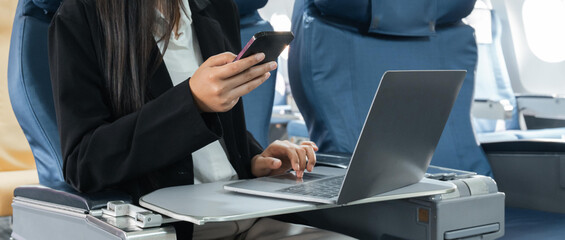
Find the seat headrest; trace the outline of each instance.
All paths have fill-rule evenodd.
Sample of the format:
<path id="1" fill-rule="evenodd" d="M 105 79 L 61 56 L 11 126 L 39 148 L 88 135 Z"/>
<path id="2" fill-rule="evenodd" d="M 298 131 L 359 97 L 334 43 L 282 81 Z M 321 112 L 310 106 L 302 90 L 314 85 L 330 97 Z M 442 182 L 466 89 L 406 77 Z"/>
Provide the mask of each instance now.
<path id="1" fill-rule="evenodd" d="M 235 0 L 236 5 L 237 4 L 239 11 L 240 16 L 242 16 L 253 13 L 258 9 L 259 9 L 265 6 L 268 0 Z"/>
<path id="2" fill-rule="evenodd" d="M 371 33 L 375 33 L 399 36 L 429 36 L 435 34 L 435 26 L 458 21 L 469 14 L 472 10 L 476 0 L 420 0 L 416 1 L 410 0 L 350 0 L 346 1 L 324 0 L 313 0 L 314 4 L 318 9 L 322 15 L 343 20 L 348 24 L 352 24 Z"/>
<path id="3" fill-rule="evenodd" d="M 55 12 L 61 4 L 62 0 L 33 0 L 33 3 L 40 8 L 41 8 L 48 12 Z"/>
<path id="4" fill-rule="evenodd" d="M 360 24 L 367 23 L 370 19 L 371 13 L 370 0 L 352 0 L 344 1 L 322 0 L 314 0 L 314 3 L 321 13 L 323 15 L 334 17 Z"/>

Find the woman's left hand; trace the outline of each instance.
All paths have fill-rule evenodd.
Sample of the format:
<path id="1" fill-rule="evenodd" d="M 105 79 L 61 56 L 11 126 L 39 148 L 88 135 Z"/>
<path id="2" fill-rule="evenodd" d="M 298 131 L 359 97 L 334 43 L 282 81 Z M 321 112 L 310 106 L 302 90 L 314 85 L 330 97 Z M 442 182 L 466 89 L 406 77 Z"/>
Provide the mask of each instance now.
<path id="1" fill-rule="evenodd" d="M 305 141 L 298 145 L 285 140 L 286 141 L 281 141 L 277 140 L 269 145 L 262 153 L 253 157 L 251 164 L 252 172 L 253 176 L 260 177 L 270 175 L 275 175 L 284 173 L 292 168 L 296 172 L 296 176 L 300 178 L 304 175 L 304 170 L 312 171 L 316 162 L 315 151 L 319 150 L 314 142 L 309 141 Z"/>

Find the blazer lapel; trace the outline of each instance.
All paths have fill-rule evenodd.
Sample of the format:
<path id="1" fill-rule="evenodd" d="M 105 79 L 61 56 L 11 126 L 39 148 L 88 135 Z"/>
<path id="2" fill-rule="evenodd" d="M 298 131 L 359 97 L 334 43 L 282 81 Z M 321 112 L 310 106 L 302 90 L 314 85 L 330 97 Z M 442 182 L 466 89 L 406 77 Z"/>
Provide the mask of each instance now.
<path id="1" fill-rule="evenodd" d="M 172 81 L 168 71 L 164 62 L 165 61 L 161 61 L 161 62 L 155 70 L 153 70 L 153 73 L 150 72 L 151 76 L 149 80 L 148 87 L 149 99 L 153 99 L 159 96 L 163 93 L 169 89 L 173 87 Z M 161 57 L 160 51 L 156 43 L 155 43 L 151 54 L 153 61 L 157 61 L 157 59 Z"/>
<path id="2" fill-rule="evenodd" d="M 206 8 L 207 6 L 211 4 L 210 0 L 189 0 L 189 4 L 191 9 L 191 12 L 199 12 Z"/>
<path id="3" fill-rule="evenodd" d="M 206 8 L 212 3 L 208 0 L 193 0 L 189 2 L 192 13 L 193 26 L 196 33 L 199 44 L 201 51 L 202 57 L 204 61 L 210 57 L 219 53 L 226 51 L 226 42 L 223 37 L 224 35 L 221 30 L 221 27 L 218 21 L 206 15 Z"/>

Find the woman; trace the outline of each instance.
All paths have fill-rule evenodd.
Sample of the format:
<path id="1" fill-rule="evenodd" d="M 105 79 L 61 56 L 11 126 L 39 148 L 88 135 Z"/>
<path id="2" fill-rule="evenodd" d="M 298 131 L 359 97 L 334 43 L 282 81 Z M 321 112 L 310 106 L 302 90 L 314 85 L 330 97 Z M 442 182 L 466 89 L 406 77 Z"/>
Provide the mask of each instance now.
<path id="1" fill-rule="evenodd" d="M 52 22 L 49 33 L 50 67 L 64 162 L 63 171 L 67 182 L 81 192 L 91 192 L 112 188 L 128 192 L 136 202 L 140 196 L 163 187 L 231 179 L 257 177 L 284 172 L 292 168 L 300 178 L 305 170 L 312 171 L 315 161 L 316 144 L 309 142 L 299 146 L 279 140 L 263 150 L 246 130 L 241 97 L 260 85 L 277 66 L 274 62 L 253 66 L 265 58 L 262 53 L 234 62 L 234 52 L 240 51 L 239 20 L 234 3 L 228 0 L 68 0 L 63 2 Z M 192 237 L 192 224 L 178 227 L 176 231 L 188 238 Z M 259 221 L 243 223 L 248 229 Z"/>

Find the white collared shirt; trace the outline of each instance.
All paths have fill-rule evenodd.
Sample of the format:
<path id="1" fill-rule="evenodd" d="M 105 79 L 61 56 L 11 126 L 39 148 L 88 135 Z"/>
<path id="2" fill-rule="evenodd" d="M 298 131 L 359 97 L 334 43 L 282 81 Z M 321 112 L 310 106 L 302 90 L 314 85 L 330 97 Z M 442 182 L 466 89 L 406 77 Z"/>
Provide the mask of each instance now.
<path id="1" fill-rule="evenodd" d="M 178 25 L 177 34 L 173 33 L 169 41 L 168 47 L 163 56 L 164 61 L 172 81 L 173 85 L 177 85 L 191 77 L 197 69 L 203 62 L 197 38 L 193 28 L 190 8 L 187 0 L 183 0 L 186 12 L 181 11 L 181 15 Z M 239 178 L 236 172 L 230 163 L 224 149 L 218 140 L 192 153 L 194 173 L 194 184 L 219 181 L 232 180 Z M 161 53 L 163 53 L 164 43 L 158 42 Z M 161 20 L 165 21 L 162 14 L 158 12 Z M 158 40 L 161 34 L 157 33 L 155 39 Z"/>

